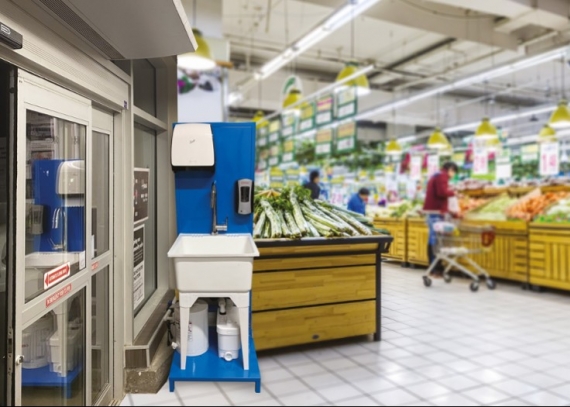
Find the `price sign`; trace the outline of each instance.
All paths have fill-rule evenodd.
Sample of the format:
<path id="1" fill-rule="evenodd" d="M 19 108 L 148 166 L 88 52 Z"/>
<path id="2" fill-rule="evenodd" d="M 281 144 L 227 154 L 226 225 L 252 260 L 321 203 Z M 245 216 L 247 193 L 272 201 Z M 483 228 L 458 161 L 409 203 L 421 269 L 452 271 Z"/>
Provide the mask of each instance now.
<path id="1" fill-rule="evenodd" d="M 489 171 L 488 154 L 487 150 L 484 148 L 477 148 L 474 150 L 473 163 L 473 175 L 487 175 Z"/>
<path id="2" fill-rule="evenodd" d="M 302 133 L 311 130 L 315 127 L 315 121 L 316 107 L 312 102 L 302 106 L 301 111 L 301 115 L 300 119 L 299 130 Z"/>
<path id="3" fill-rule="evenodd" d="M 337 93 L 337 119 L 342 119 L 354 116 L 357 112 L 357 106 L 356 87 L 348 87 Z"/>
<path id="4" fill-rule="evenodd" d="M 427 165 L 427 169 L 428 177 L 430 177 L 439 171 L 439 156 L 437 155 L 430 155 L 428 156 Z"/>
<path id="5" fill-rule="evenodd" d="M 414 155 L 416 156 L 412 156 L 410 166 L 410 178 L 413 180 L 420 180 L 421 178 L 422 164 L 422 157 L 418 155 Z"/>
<path id="6" fill-rule="evenodd" d="M 315 152 L 318 157 L 331 155 L 332 150 L 333 130 L 329 128 L 327 129 L 322 129 L 317 131 L 316 138 L 316 148 Z"/>
<path id="7" fill-rule="evenodd" d="M 317 108 L 316 123 L 318 127 L 326 125 L 332 122 L 333 118 L 333 112 L 334 100 L 333 95 L 327 95 L 322 97 L 317 100 Z"/>
<path id="8" fill-rule="evenodd" d="M 356 148 L 356 143 L 357 129 L 356 122 L 352 121 L 339 125 L 337 130 L 336 151 L 341 152 L 347 152 L 352 151 Z"/>
<path id="9" fill-rule="evenodd" d="M 540 176 L 547 176 L 558 175 L 560 170 L 559 147 L 558 142 L 552 142 L 548 143 L 542 143 L 540 147 Z"/>
<path id="10" fill-rule="evenodd" d="M 295 158 L 295 141 L 294 139 L 290 139 L 283 142 L 282 149 L 282 162 L 285 163 L 293 162 Z"/>
<path id="11" fill-rule="evenodd" d="M 268 137 L 269 141 L 269 144 L 274 144 L 278 142 L 280 138 L 281 128 L 281 121 L 280 119 L 276 119 L 271 122 L 269 126 L 269 133 Z"/>

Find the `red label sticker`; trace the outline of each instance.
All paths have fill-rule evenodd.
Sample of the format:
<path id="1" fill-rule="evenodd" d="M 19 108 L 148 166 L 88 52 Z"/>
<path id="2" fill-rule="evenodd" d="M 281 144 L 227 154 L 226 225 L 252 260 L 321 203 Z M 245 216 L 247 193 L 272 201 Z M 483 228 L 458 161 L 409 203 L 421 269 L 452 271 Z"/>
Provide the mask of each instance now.
<path id="1" fill-rule="evenodd" d="M 70 264 L 69 262 L 65 264 L 49 271 L 45 273 L 44 278 L 44 290 L 51 287 L 70 276 Z"/>
<path id="2" fill-rule="evenodd" d="M 64 297 L 71 292 L 72 288 L 72 284 L 69 284 L 64 287 L 46 299 L 46 307 L 47 307 L 58 301 Z"/>
<path id="3" fill-rule="evenodd" d="M 92 265 L 92 271 L 95 271 L 99 266 L 99 262 L 94 262 Z"/>

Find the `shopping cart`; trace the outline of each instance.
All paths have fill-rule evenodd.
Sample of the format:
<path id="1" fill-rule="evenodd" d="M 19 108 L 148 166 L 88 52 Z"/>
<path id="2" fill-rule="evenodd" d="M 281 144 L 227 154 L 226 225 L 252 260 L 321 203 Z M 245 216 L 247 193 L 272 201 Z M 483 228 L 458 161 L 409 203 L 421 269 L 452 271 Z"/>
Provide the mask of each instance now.
<path id="1" fill-rule="evenodd" d="M 446 283 L 450 283 L 452 279 L 450 274 L 452 270 L 460 272 L 473 280 L 470 286 L 472 292 L 478 291 L 481 280 L 484 280 L 488 288 L 492 290 L 496 288 L 496 283 L 490 277 L 486 270 L 473 260 L 470 255 L 488 252 L 495 241 L 495 230 L 493 226 L 476 226 L 462 223 L 459 219 L 444 215 L 441 221 L 434 222 L 433 226 L 436 236 L 436 244 L 433 249 L 436 257 L 423 276 L 424 286 L 429 287 L 433 284 L 430 275 L 439 263 L 445 264 L 443 278 Z M 442 215 L 438 212 L 426 211 L 423 213 Z"/>

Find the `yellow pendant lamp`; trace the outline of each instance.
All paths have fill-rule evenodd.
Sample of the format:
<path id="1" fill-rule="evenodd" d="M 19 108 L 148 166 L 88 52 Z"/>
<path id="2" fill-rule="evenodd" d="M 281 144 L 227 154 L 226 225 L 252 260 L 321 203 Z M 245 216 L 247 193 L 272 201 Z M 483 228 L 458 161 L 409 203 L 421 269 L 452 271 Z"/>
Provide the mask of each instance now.
<path id="1" fill-rule="evenodd" d="M 538 142 L 552 142 L 557 141 L 556 131 L 549 125 L 547 123 L 542 129 L 539 134 Z"/>
<path id="2" fill-rule="evenodd" d="M 554 129 L 559 129 L 566 128 L 570 127 L 570 111 L 568 108 L 568 104 L 567 100 L 561 100 L 558 105 L 557 109 L 553 112 L 549 121 L 550 127 Z"/>
<path id="3" fill-rule="evenodd" d="M 298 104 L 303 98 L 303 97 L 299 89 L 293 88 L 292 88 L 284 100 L 282 105 L 284 110 L 293 110 L 297 112 L 300 112 L 300 106 L 296 104 Z M 289 108 L 294 105 L 297 105 L 293 108 L 291 109 Z"/>
<path id="4" fill-rule="evenodd" d="M 443 150 L 451 148 L 451 144 L 445 135 L 440 128 L 435 128 L 434 132 L 430 136 L 427 143 L 427 148 L 434 150 Z"/>
<path id="5" fill-rule="evenodd" d="M 488 117 L 483 118 L 481 123 L 477 129 L 475 134 L 475 138 L 482 140 L 491 140 L 498 139 L 498 132 L 495 126 L 490 122 Z"/>
<path id="6" fill-rule="evenodd" d="M 265 115 L 263 112 L 263 111 L 260 110 L 256 112 L 252 119 L 253 122 L 255 122 L 257 127 L 259 127 L 263 124 Z"/>
<path id="7" fill-rule="evenodd" d="M 393 156 L 397 156 L 402 154 L 403 150 L 401 146 L 396 139 L 391 139 L 393 140 L 390 140 L 386 147 L 385 152 L 385 154 Z"/>
<path id="8" fill-rule="evenodd" d="M 348 88 L 346 87 L 356 87 L 358 97 L 366 95 L 370 93 L 370 86 L 366 75 L 360 75 L 342 84 L 337 90 Z M 358 72 L 359 68 L 359 63 L 352 61 L 346 63 L 345 67 L 341 70 L 336 79 L 336 83 L 337 82 L 341 81 L 353 75 Z"/>
<path id="9" fill-rule="evenodd" d="M 201 32 L 197 29 L 193 29 L 193 33 L 196 40 L 197 48 L 195 52 L 181 55 L 178 58 L 178 67 L 184 69 L 196 71 L 205 71 L 214 69 L 216 67 L 216 63 L 212 57 L 210 49 L 208 44 L 203 37 Z"/>

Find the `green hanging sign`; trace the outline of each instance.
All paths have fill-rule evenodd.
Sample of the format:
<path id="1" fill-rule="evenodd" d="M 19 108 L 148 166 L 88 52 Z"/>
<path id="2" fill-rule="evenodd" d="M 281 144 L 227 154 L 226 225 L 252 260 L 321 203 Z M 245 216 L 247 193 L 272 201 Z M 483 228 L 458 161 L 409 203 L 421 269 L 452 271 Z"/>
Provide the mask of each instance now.
<path id="1" fill-rule="evenodd" d="M 336 94 L 337 107 L 336 116 L 337 119 L 340 120 L 355 116 L 357 112 L 357 96 L 356 87 L 347 87 Z"/>
<path id="2" fill-rule="evenodd" d="M 268 142 L 271 145 L 278 143 L 280 139 L 281 135 L 281 120 L 278 118 L 273 120 L 269 123 L 269 127 Z"/>
<path id="3" fill-rule="evenodd" d="M 279 144 L 275 144 L 270 147 L 268 160 L 268 164 L 271 168 L 272 167 L 278 166 L 281 162 L 281 149 Z"/>
<path id="4" fill-rule="evenodd" d="M 289 112 L 291 113 L 286 113 L 282 114 L 282 124 L 281 135 L 283 139 L 286 139 L 293 136 L 296 132 L 297 122 L 297 115 L 293 112 Z"/>
<path id="5" fill-rule="evenodd" d="M 301 109 L 300 119 L 299 126 L 299 133 L 307 132 L 314 129 L 315 127 L 316 110 L 316 106 L 314 102 L 310 102 L 302 106 Z"/>
<path id="6" fill-rule="evenodd" d="M 258 150 L 257 151 L 257 169 L 261 171 L 262 171 L 268 168 L 268 164 L 269 150 L 267 149 L 260 149 Z"/>
<path id="7" fill-rule="evenodd" d="M 316 126 L 321 127 L 330 124 L 333 120 L 334 102 L 334 98 L 332 94 L 328 94 L 319 98 L 317 101 Z"/>
<path id="8" fill-rule="evenodd" d="M 333 129 L 329 128 L 321 129 L 317 131 L 315 138 L 316 143 L 315 148 L 315 155 L 318 157 L 329 156 L 332 152 L 333 133 Z"/>
<path id="9" fill-rule="evenodd" d="M 282 145 L 282 162 L 285 163 L 289 163 L 295 161 L 295 141 L 294 137 L 289 139 L 285 140 Z"/>
<path id="10" fill-rule="evenodd" d="M 256 128 L 257 134 L 257 146 L 261 148 L 265 148 L 268 144 L 268 140 L 269 126 L 268 124 L 264 124 Z"/>
<path id="11" fill-rule="evenodd" d="M 336 142 L 336 152 L 349 152 L 355 150 L 356 146 L 357 130 L 357 125 L 355 121 L 352 121 L 339 125 L 337 129 Z"/>
<path id="12" fill-rule="evenodd" d="M 287 169 L 286 172 L 286 176 L 287 184 L 288 186 L 292 186 L 299 185 L 300 183 L 300 173 L 299 169 Z"/>
<path id="13" fill-rule="evenodd" d="M 270 180 L 270 188 L 274 189 L 278 189 L 283 188 L 284 184 L 284 174 L 282 170 L 278 168 L 271 168 L 269 176 Z"/>

